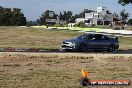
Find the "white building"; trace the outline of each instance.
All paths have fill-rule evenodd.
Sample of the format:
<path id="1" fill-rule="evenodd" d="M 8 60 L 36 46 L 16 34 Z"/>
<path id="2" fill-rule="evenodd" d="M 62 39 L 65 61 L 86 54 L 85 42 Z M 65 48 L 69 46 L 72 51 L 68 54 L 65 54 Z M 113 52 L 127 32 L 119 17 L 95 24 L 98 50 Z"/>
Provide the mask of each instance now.
<path id="1" fill-rule="evenodd" d="M 107 8 L 105 7 L 100 6 L 98 7 L 97 8 L 97 13 L 104 12 L 108 11 L 107 10 Z"/>
<path id="2" fill-rule="evenodd" d="M 78 18 L 77 20 L 76 18 L 76 23 L 83 22 L 85 23 L 88 19 L 89 18 Z"/>
<path id="3" fill-rule="evenodd" d="M 69 22 L 68 27 L 73 27 L 77 24 L 75 23 L 70 23 Z"/>
<path id="4" fill-rule="evenodd" d="M 89 13 L 85 13 L 85 18 L 78 18 L 76 19 L 76 23 L 83 22 L 88 26 L 90 26 L 94 24 L 95 25 L 106 25 L 113 24 L 113 14 L 111 14 L 107 13 L 107 8 L 105 7 L 97 7 L 97 10 L 94 12 Z"/>

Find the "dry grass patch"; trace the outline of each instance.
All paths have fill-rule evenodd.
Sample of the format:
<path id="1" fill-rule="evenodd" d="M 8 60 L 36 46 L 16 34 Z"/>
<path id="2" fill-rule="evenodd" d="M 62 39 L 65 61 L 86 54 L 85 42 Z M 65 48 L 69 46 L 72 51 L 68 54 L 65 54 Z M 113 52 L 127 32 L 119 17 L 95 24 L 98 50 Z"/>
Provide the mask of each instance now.
<path id="1" fill-rule="evenodd" d="M 5 47 L 22 48 L 36 48 L 53 49 L 59 49 L 60 45 L 60 44 L 64 39 L 68 39 L 73 38 L 78 36 L 83 33 L 81 33 L 76 31 L 65 30 L 67 29 L 63 30 L 53 30 L 49 29 L 51 30 L 41 29 L 37 29 L 30 27 L 14 27 L 6 26 L 8 27 L 1 26 L 0 29 L 0 47 Z M 132 48 L 131 43 L 132 45 L 132 38 L 125 38 L 121 37 L 119 38 L 120 44 L 120 48 L 123 49 L 130 49 Z"/>
<path id="2" fill-rule="evenodd" d="M 23 27 L 25 28 L 21 27 L 0 27 L 0 47 L 6 47 L 23 48 L 40 48 L 51 49 L 55 49 L 59 48 L 60 44 L 63 39 L 67 39 L 80 35 L 81 33 L 65 30 L 51 30 L 41 29 L 37 29 L 29 27 Z"/>
<path id="3" fill-rule="evenodd" d="M 68 53 L 41 53 L 1 53 L 0 56 L 0 87 L 3 88 L 52 88 L 82 88 L 79 84 L 79 80 L 81 76 L 81 68 L 83 68 L 91 73 L 90 74 L 91 79 L 132 79 L 132 63 L 131 65 L 132 59 L 132 55 L 114 54 L 106 55 L 108 54 L 92 54 Z M 111 88 L 124 88 L 119 86 L 120 87 L 117 86 L 113 87 Z M 112 87 L 108 87 L 104 86 L 106 87 L 101 87 L 102 88 L 110 88 Z M 132 86 L 128 86 L 125 88 L 131 88 Z M 91 87 L 94 88 L 100 88 L 100 87 Z"/>

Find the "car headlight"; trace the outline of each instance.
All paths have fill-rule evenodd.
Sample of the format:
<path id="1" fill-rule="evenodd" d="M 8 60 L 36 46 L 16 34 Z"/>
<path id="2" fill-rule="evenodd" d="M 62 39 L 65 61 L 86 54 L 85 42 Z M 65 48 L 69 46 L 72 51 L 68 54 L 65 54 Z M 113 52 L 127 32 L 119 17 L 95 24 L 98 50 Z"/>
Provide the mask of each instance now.
<path id="1" fill-rule="evenodd" d="M 73 42 L 69 42 L 70 47 L 71 46 L 75 46 L 75 43 Z"/>

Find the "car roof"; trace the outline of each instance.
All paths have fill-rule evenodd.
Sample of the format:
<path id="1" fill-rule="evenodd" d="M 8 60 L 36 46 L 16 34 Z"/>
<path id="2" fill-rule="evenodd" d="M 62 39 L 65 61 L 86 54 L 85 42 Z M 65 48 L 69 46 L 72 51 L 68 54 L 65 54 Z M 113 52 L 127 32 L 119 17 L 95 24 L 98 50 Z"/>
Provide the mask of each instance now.
<path id="1" fill-rule="evenodd" d="M 83 34 L 90 35 L 103 35 L 105 34 L 99 33 L 85 33 Z"/>
<path id="2" fill-rule="evenodd" d="M 84 34 L 89 35 L 103 35 L 109 37 L 116 37 L 114 35 L 110 34 L 98 33 L 92 32 L 90 33 L 89 31 L 88 33 L 84 33 Z"/>

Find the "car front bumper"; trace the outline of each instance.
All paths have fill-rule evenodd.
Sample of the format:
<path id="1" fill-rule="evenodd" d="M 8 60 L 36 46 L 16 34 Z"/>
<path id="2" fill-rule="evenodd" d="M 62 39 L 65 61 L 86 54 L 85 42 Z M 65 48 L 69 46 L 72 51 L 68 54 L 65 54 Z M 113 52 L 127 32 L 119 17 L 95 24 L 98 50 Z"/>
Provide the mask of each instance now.
<path id="1" fill-rule="evenodd" d="M 66 44 L 62 44 L 60 48 L 62 50 L 75 50 L 75 45 Z"/>
<path id="2" fill-rule="evenodd" d="M 115 45 L 115 49 L 119 49 L 119 45 Z"/>

